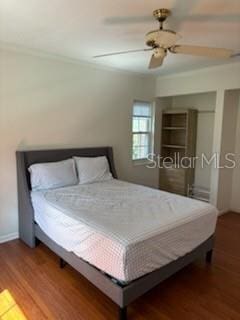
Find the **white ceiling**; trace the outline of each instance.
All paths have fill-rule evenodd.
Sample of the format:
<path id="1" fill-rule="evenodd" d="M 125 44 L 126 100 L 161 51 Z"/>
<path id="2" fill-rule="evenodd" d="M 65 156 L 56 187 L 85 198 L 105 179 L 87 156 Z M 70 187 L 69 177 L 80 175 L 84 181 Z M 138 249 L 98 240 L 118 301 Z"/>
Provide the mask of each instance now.
<path id="1" fill-rule="evenodd" d="M 122 69 L 144 73 L 151 72 L 164 74 L 194 69 L 206 66 L 225 63 L 230 61 L 217 60 L 179 55 L 168 54 L 163 67 L 153 71 L 148 71 L 147 67 L 151 53 L 137 53 L 94 60 L 92 56 L 105 53 L 124 50 L 144 48 L 144 35 L 149 31 L 155 29 L 159 26 L 151 16 L 153 10 L 162 7 L 172 9 L 172 15 L 165 26 L 181 33 L 182 38 L 178 43 L 219 47 L 224 47 L 240 51 L 240 0 L 111 0 L 93 0 L 89 1 L 79 0 L 0 0 L 0 41 L 67 57 L 106 65 Z M 239 61 L 239 57 L 232 60 Z"/>

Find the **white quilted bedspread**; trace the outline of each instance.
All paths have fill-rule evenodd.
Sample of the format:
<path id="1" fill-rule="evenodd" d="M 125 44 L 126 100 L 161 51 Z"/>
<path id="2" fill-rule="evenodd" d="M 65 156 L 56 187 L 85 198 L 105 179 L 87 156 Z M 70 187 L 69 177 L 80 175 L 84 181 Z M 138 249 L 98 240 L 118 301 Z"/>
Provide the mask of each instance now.
<path id="1" fill-rule="evenodd" d="M 157 190 L 117 180 L 108 181 L 38 192 L 32 192 L 32 197 L 36 221 L 47 234 L 60 245 L 119 280 L 124 281 L 131 281 L 168 263 L 191 251 L 214 233 L 218 211 L 212 206 L 203 202 Z"/>

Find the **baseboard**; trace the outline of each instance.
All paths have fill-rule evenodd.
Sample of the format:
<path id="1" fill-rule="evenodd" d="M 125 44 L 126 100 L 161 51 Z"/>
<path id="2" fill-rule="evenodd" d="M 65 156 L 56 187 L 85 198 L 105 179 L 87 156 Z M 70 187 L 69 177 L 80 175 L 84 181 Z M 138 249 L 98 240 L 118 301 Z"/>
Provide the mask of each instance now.
<path id="1" fill-rule="evenodd" d="M 19 238 L 19 236 L 18 232 L 14 232 L 16 233 L 12 233 L 4 236 L 0 236 L 0 244 L 6 242 Z"/>
<path id="2" fill-rule="evenodd" d="M 238 214 L 240 214 L 240 212 L 239 208 L 231 208 L 230 211 L 231 212 Z"/>
<path id="3" fill-rule="evenodd" d="M 220 210 L 218 214 L 218 216 L 220 216 L 224 214 L 225 214 L 231 210 L 229 209 L 222 209 L 224 210 Z"/>

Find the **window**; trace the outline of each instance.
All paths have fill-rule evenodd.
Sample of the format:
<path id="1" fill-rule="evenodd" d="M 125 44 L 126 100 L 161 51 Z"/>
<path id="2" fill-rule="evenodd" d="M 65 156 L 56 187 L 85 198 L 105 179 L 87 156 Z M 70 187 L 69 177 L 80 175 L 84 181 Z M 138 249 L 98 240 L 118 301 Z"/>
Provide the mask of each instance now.
<path id="1" fill-rule="evenodd" d="M 133 106 L 132 127 L 132 160 L 138 160 L 147 159 L 149 153 L 152 153 L 153 149 L 153 107 L 151 103 L 147 102 L 135 101 Z"/>

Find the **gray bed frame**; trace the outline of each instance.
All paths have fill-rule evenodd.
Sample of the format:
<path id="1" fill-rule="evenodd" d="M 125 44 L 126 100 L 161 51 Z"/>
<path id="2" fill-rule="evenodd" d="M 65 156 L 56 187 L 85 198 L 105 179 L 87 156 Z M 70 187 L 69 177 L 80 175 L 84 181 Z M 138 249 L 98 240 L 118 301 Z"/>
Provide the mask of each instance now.
<path id="1" fill-rule="evenodd" d="M 34 221 L 34 214 L 30 194 L 31 190 L 30 181 L 30 176 L 27 168 L 34 163 L 51 162 L 63 160 L 76 156 L 88 157 L 105 156 L 107 157 L 113 177 L 117 178 L 113 157 L 113 152 L 111 147 L 99 147 L 95 148 L 62 149 L 54 150 L 20 151 L 16 151 L 17 163 L 18 199 L 19 221 L 19 231 L 20 239 L 33 249 L 39 241 L 43 243 L 60 257 L 60 266 L 63 267 L 67 263 L 79 272 L 98 288 L 119 306 L 119 320 L 127 320 L 127 306 L 136 299 L 178 271 L 199 258 L 206 257 L 206 261 L 209 263 L 211 262 L 214 239 L 213 235 L 207 240 L 201 244 L 194 250 L 182 257 L 166 265 L 125 285 L 114 282 L 110 277 L 72 253 L 67 251 L 61 247 L 46 235 Z"/>

